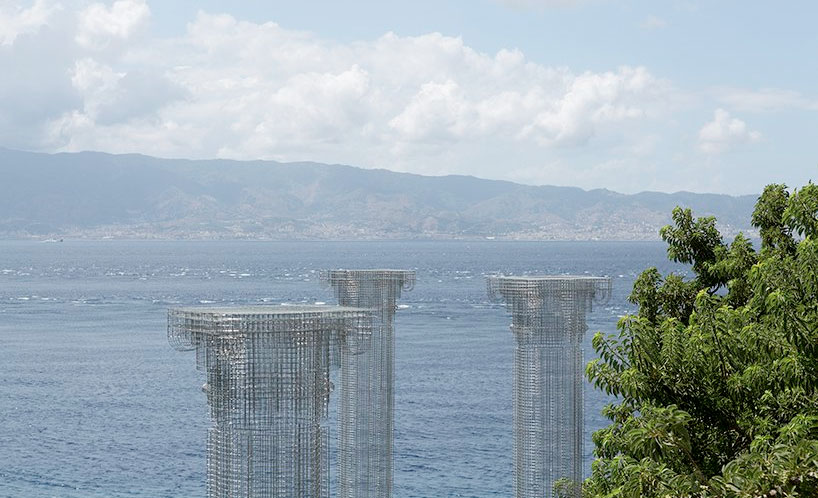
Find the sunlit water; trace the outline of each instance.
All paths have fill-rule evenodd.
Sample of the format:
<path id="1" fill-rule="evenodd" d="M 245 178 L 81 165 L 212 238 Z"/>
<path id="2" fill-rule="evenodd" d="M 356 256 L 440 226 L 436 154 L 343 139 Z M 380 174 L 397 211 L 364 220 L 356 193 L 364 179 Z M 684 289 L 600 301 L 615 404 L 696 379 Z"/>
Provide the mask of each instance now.
<path id="1" fill-rule="evenodd" d="M 166 308 L 201 303 L 232 304 L 333 301 L 332 294 L 318 282 L 318 271 L 328 268 L 385 267 L 417 269 L 417 288 L 403 296 L 396 320 L 396 355 L 395 492 L 396 497 L 464 497 L 511 496 L 512 472 L 512 353 L 514 343 L 504 306 L 488 302 L 484 275 L 492 273 L 582 273 L 613 276 L 613 297 L 590 314 L 585 359 L 594 358 L 590 342 L 593 331 L 614 332 L 617 317 L 632 309 L 625 299 L 637 274 L 649 265 L 671 270 L 661 243 L 475 242 L 126 242 L 114 241 L 49 243 L 0 241 L 0 497 L 204 497 L 207 414 L 202 374 L 195 370 L 193 354 L 173 351 L 166 341 Z M 606 424 L 598 412 L 610 400 L 586 385 L 586 467 L 592 459 L 590 433 Z"/>

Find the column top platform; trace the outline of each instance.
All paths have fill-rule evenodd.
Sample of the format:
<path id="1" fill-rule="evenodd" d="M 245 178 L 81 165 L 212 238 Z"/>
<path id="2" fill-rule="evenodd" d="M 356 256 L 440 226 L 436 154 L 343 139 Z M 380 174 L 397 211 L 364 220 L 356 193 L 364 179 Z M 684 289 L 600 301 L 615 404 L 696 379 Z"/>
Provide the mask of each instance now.
<path id="1" fill-rule="evenodd" d="M 370 330 L 374 312 L 370 309 L 339 306 L 317 305 L 259 305 L 255 306 L 199 306 L 172 308 L 168 310 L 168 339 L 172 346 L 179 350 L 188 350 L 194 348 L 198 342 L 208 337 L 236 337 L 247 334 L 259 334 L 270 335 L 296 331 L 307 332 L 316 332 L 326 330 L 342 330 L 349 326 L 357 327 L 362 330 Z"/>
<path id="2" fill-rule="evenodd" d="M 415 275 L 415 270 L 400 269 L 390 268 L 363 268 L 353 269 L 337 268 L 339 269 L 325 270 L 325 272 L 331 273 L 335 272 L 342 273 L 350 273 L 373 274 L 378 273 L 390 274 L 394 274 Z"/>
<path id="3" fill-rule="evenodd" d="M 541 281 L 574 281 L 578 280 L 595 281 L 609 281 L 610 277 L 605 276 L 577 275 L 572 275 L 527 275 L 517 276 L 495 275 L 489 276 L 486 278 L 513 281 L 530 281 L 534 282 Z"/>
<path id="4" fill-rule="evenodd" d="M 414 287 L 416 273 L 414 270 L 396 269 L 334 269 L 321 271 L 320 276 L 321 280 L 331 284 L 337 282 L 350 281 L 373 280 L 392 281 L 401 283 L 404 290 L 409 290 Z"/>
<path id="5" fill-rule="evenodd" d="M 323 305 L 251 305 L 249 306 L 195 306 L 174 308 L 168 309 L 169 313 L 177 314 L 198 315 L 203 317 L 214 318 L 222 317 L 227 319 L 244 318 L 252 319 L 256 318 L 261 319 L 281 318 L 290 319 L 300 316 L 309 317 L 336 317 L 341 318 L 365 314 L 371 310 L 363 308 L 357 308 L 341 306 Z"/>
<path id="6" fill-rule="evenodd" d="M 611 289 L 611 277 L 604 277 L 585 275 L 535 275 L 513 276 L 495 275 L 487 277 L 488 291 L 491 298 L 498 299 L 511 295 L 526 295 L 534 293 L 540 293 L 560 291 L 580 291 L 593 293 L 594 297 L 599 300 L 607 299 L 610 295 Z"/>

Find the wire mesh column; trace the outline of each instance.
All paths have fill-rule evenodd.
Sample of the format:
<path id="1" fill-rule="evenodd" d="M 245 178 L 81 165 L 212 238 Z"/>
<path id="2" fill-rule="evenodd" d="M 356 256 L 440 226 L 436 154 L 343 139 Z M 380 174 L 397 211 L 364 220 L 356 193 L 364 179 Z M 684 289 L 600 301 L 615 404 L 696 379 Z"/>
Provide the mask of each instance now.
<path id="1" fill-rule="evenodd" d="M 341 365 L 340 430 L 338 496 L 342 498 L 388 498 L 392 496 L 393 476 L 394 382 L 394 332 L 393 323 L 397 300 L 403 291 L 413 288 L 415 277 L 414 271 L 400 270 L 330 270 L 322 273 L 321 278 L 332 287 L 340 305 L 373 309 L 377 317 L 375 328 L 365 344 L 353 340 L 342 344 Z"/>
<path id="2" fill-rule="evenodd" d="M 610 293 L 611 280 L 606 277 L 556 276 L 509 277 L 497 276 L 488 278 L 489 296 L 505 301 L 512 316 L 512 329 L 516 343 L 513 372 L 514 444 L 514 488 L 516 498 L 538 498 L 554 496 L 554 486 L 558 479 L 566 479 L 574 496 L 580 497 L 580 485 L 583 478 L 583 430 L 584 426 L 583 399 L 583 360 L 582 339 L 587 328 L 585 320 L 594 300 L 606 298 Z"/>
<path id="3" fill-rule="evenodd" d="M 206 373 L 207 382 L 203 388 L 206 394 L 212 423 L 208 436 L 207 453 L 207 491 L 210 498 L 328 498 L 328 438 L 326 422 L 330 389 L 329 372 L 333 345 L 350 337 L 367 337 L 372 333 L 373 315 L 367 310 L 329 306 L 257 306 L 220 308 L 185 308 L 168 310 L 168 340 L 179 350 L 196 350 L 197 367 Z"/>

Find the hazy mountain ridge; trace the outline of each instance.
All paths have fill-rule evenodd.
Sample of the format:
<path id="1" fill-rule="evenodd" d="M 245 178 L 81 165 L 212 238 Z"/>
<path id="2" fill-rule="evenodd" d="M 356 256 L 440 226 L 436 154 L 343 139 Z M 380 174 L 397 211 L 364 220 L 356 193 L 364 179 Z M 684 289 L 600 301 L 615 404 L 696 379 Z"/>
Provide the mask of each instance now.
<path id="1" fill-rule="evenodd" d="M 659 228 L 670 221 L 670 212 L 676 204 L 693 208 L 696 215 L 715 215 L 725 233 L 755 233 L 748 224 L 756 196 L 649 192 L 627 195 L 601 189 L 587 191 L 574 187 L 532 186 L 465 176 L 434 177 L 307 162 L 281 163 L 272 161 L 188 160 L 162 159 L 134 154 L 118 155 L 90 152 L 51 155 L 0 149 L 0 237 L 245 238 L 257 239 L 460 238 L 490 237 L 525 239 L 656 239 Z"/>

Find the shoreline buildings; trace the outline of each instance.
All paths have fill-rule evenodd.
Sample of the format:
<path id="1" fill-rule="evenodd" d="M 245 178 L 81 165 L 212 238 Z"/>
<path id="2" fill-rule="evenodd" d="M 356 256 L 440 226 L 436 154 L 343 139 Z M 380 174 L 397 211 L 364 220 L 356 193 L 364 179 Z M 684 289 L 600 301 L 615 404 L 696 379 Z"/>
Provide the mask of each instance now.
<path id="1" fill-rule="evenodd" d="M 369 269 L 365 270 L 333 270 L 322 272 L 321 277 L 333 290 L 340 306 L 371 309 L 375 314 L 375 323 L 371 335 L 350 335 L 341 345 L 340 427 L 338 497 L 343 498 L 391 498 L 393 485 L 394 378 L 395 349 L 393 324 L 397 301 L 403 291 L 412 290 L 415 280 L 415 272 L 406 270 Z"/>
<path id="2" fill-rule="evenodd" d="M 552 497 L 555 483 L 561 479 L 567 479 L 573 496 L 580 497 L 580 485 L 583 479 L 583 399 L 584 371 L 582 341 L 587 327 L 585 319 L 595 301 L 608 298 L 612 281 L 608 277 L 559 276 L 489 276 L 487 283 L 490 297 L 505 301 L 512 318 L 511 329 L 515 338 L 513 378 L 514 460 L 514 489 L 516 498 L 533 498 Z"/>
<path id="3" fill-rule="evenodd" d="M 207 398 L 212 424 L 208 432 L 207 457 L 207 492 L 209 498 L 325 498 L 329 497 L 327 411 L 331 386 L 329 376 L 333 353 L 338 343 L 366 342 L 373 331 L 372 311 L 336 306 L 248 306 L 244 307 L 183 308 L 168 310 L 168 337 L 172 345 L 181 350 L 195 350 L 197 367 L 206 373 L 207 382 L 203 388 Z"/>

